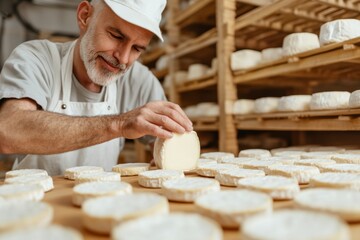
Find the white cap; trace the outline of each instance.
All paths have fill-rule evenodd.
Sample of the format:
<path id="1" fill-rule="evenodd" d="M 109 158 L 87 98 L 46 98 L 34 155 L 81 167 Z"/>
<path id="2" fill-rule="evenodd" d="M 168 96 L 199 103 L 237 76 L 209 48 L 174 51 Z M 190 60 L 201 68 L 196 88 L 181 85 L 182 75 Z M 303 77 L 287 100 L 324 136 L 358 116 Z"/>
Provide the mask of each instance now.
<path id="1" fill-rule="evenodd" d="M 163 40 L 160 28 L 161 15 L 166 5 L 166 0 L 104 0 L 106 3 L 112 10 L 115 14 L 126 21 L 143 28 L 148 30 L 155 34 L 162 42 Z"/>

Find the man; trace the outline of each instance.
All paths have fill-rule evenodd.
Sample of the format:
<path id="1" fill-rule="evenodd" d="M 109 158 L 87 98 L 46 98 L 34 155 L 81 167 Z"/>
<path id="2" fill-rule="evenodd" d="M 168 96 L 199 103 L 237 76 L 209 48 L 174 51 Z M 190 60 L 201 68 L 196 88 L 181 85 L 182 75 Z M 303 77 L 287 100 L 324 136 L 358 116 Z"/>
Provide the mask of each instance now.
<path id="1" fill-rule="evenodd" d="M 23 155 L 13 168 L 39 168 L 46 169 L 50 175 L 62 174 L 66 168 L 83 165 L 94 165 L 101 166 L 108 170 L 117 162 L 118 155 L 123 146 L 124 138 L 135 139 L 148 135 L 164 138 L 170 138 L 173 132 L 180 133 L 192 130 L 192 124 L 178 105 L 166 101 L 161 87 L 158 81 L 149 70 L 136 61 L 149 43 L 154 34 L 162 40 L 159 24 L 166 0 L 95 0 L 91 2 L 83 1 L 78 5 L 77 20 L 80 32 L 79 40 L 69 43 L 57 44 L 44 40 L 37 40 L 24 43 L 17 47 L 5 63 L 1 74 L 0 85 L 0 153 Z"/>

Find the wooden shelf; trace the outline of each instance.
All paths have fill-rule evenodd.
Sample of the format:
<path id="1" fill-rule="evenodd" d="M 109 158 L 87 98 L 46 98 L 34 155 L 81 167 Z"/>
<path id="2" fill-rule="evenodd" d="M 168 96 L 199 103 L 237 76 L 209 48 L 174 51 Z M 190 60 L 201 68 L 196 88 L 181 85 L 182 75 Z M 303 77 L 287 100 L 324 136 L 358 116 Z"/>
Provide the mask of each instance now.
<path id="1" fill-rule="evenodd" d="M 194 39 L 192 39 L 184 43 L 179 45 L 174 51 L 172 55 L 173 58 L 179 58 L 186 55 L 193 53 L 202 49 L 210 46 L 216 44 L 217 40 L 216 29 L 211 29 L 211 30 Z"/>
<path id="2" fill-rule="evenodd" d="M 184 83 L 183 85 L 177 86 L 177 90 L 179 93 L 186 92 L 203 89 L 209 87 L 214 86 L 217 84 L 217 80 L 214 74 L 208 74 L 210 75 L 206 75 L 200 78 L 194 79 L 190 81 Z"/>
<path id="3" fill-rule="evenodd" d="M 151 51 L 144 53 L 141 59 L 142 64 L 146 65 L 150 63 L 155 61 L 163 55 L 166 54 L 166 49 L 164 47 L 160 47 Z"/>
<path id="4" fill-rule="evenodd" d="M 238 71 L 234 72 L 234 82 L 238 84 L 250 81 L 293 73 L 306 70 L 307 71 L 314 70 L 321 74 L 322 70 L 320 67 L 326 67 L 324 74 L 329 74 L 330 71 L 332 75 L 337 75 L 343 77 L 358 78 L 360 71 L 357 64 L 360 64 L 360 37 L 343 42 L 331 44 L 309 51 L 275 61 L 270 63 L 258 65 L 259 66 L 242 71 Z M 328 65 L 334 65 L 330 69 Z M 338 67 L 335 65 L 341 65 Z"/>
<path id="5" fill-rule="evenodd" d="M 169 69 L 167 68 L 159 70 L 153 69 L 151 69 L 151 70 L 155 76 L 159 79 L 163 78 L 169 73 Z"/>
<path id="6" fill-rule="evenodd" d="M 235 121 L 238 129 L 245 130 L 258 130 L 303 131 L 360 131 L 360 109 L 344 109 L 342 110 L 333 110 L 294 112 L 285 112 L 262 114 L 239 115 L 235 115 Z"/>
<path id="7" fill-rule="evenodd" d="M 217 117 L 198 117 L 196 118 L 191 118 L 192 123 L 193 121 L 193 126 L 196 132 L 197 131 L 218 131 L 219 129 L 219 118 Z"/>
<path id="8" fill-rule="evenodd" d="M 174 23 L 179 26 L 183 27 L 190 24 L 194 22 L 199 22 L 199 17 L 203 18 L 201 19 L 205 19 L 210 15 L 215 15 L 215 0 L 200 0 L 202 1 L 197 1 L 193 4 L 189 6 L 186 9 L 175 14 L 174 19 Z"/>

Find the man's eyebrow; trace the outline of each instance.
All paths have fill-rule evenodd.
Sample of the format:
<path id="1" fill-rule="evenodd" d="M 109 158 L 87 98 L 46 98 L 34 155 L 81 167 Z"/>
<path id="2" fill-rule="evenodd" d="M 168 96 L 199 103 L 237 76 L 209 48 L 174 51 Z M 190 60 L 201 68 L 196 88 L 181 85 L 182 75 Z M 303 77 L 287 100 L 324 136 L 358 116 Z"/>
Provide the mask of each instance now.
<path id="1" fill-rule="evenodd" d="M 111 27 L 110 30 L 116 33 L 117 34 L 118 34 L 123 38 L 126 40 L 130 38 L 120 30 L 116 28 Z M 140 49 L 144 51 L 146 50 L 146 46 L 136 44 L 135 47 Z"/>

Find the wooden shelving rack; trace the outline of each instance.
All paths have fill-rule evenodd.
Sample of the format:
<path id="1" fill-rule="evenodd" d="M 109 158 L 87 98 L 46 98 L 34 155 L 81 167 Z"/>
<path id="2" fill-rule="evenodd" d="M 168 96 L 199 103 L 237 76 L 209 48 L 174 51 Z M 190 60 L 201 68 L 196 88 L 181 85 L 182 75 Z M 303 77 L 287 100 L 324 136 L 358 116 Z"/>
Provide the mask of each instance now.
<path id="1" fill-rule="evenodd" d="M 300 89 L 310 89 L 312 85 L 334 82 L 345 78 L 352 81 L 358 80 L 360 76 L 360 38 L 353 39 L 345 42 L 327 45 L 320 48 L 268 63 L 259 65 L 245 71 L 238 71 L 234 72 L 230 70 L 230 54 L 238 49 L 249 49 L 260 50 L 272 47 L 281 47 L 283 39 L 286 35 L 296 32 L 310 32 L 319 34 L 320 26 L 326 22 L 344 18 L 355 18 L 360 19 L 360 0 L 199 0 L 184 10 L 179 9 L 180 0 L 168 0 L 171 8 L 171 17 L 167 26 L 173 48 L 169 72 L 170 76 L 181 68 L 180 59 L 190 57 L 196 61 L 208 64 L 212 57 L 218 57 L 217 73 L 189 81 L 177 86 L 173 85 L 170 92 L 170 100 L 178 103 L 184 108 L 184 99 L 183 94 L 194 96 L 193 105 L 201 101 L 197 95 L 209 89 L 213 91 L 220 108 L 220 116 L 216 118 L 199 118 L 193 119 L 195 130 L 200 131 L 218 131 L 220 151 L 238 152 L 237 134 L 239 130 L 312 131 L 360 131 L 360 110 L 356 109 L 329 111 L 312 111 L 296 113 L 276 113 L 270 114 L 232 115 L 232 106 L 235 100 L 241 97 L 237 91 L 244 87 L 282 85 Z M 189 41 L 179 41 L 180 37 L 192 31 L 197 32 Z"/>

